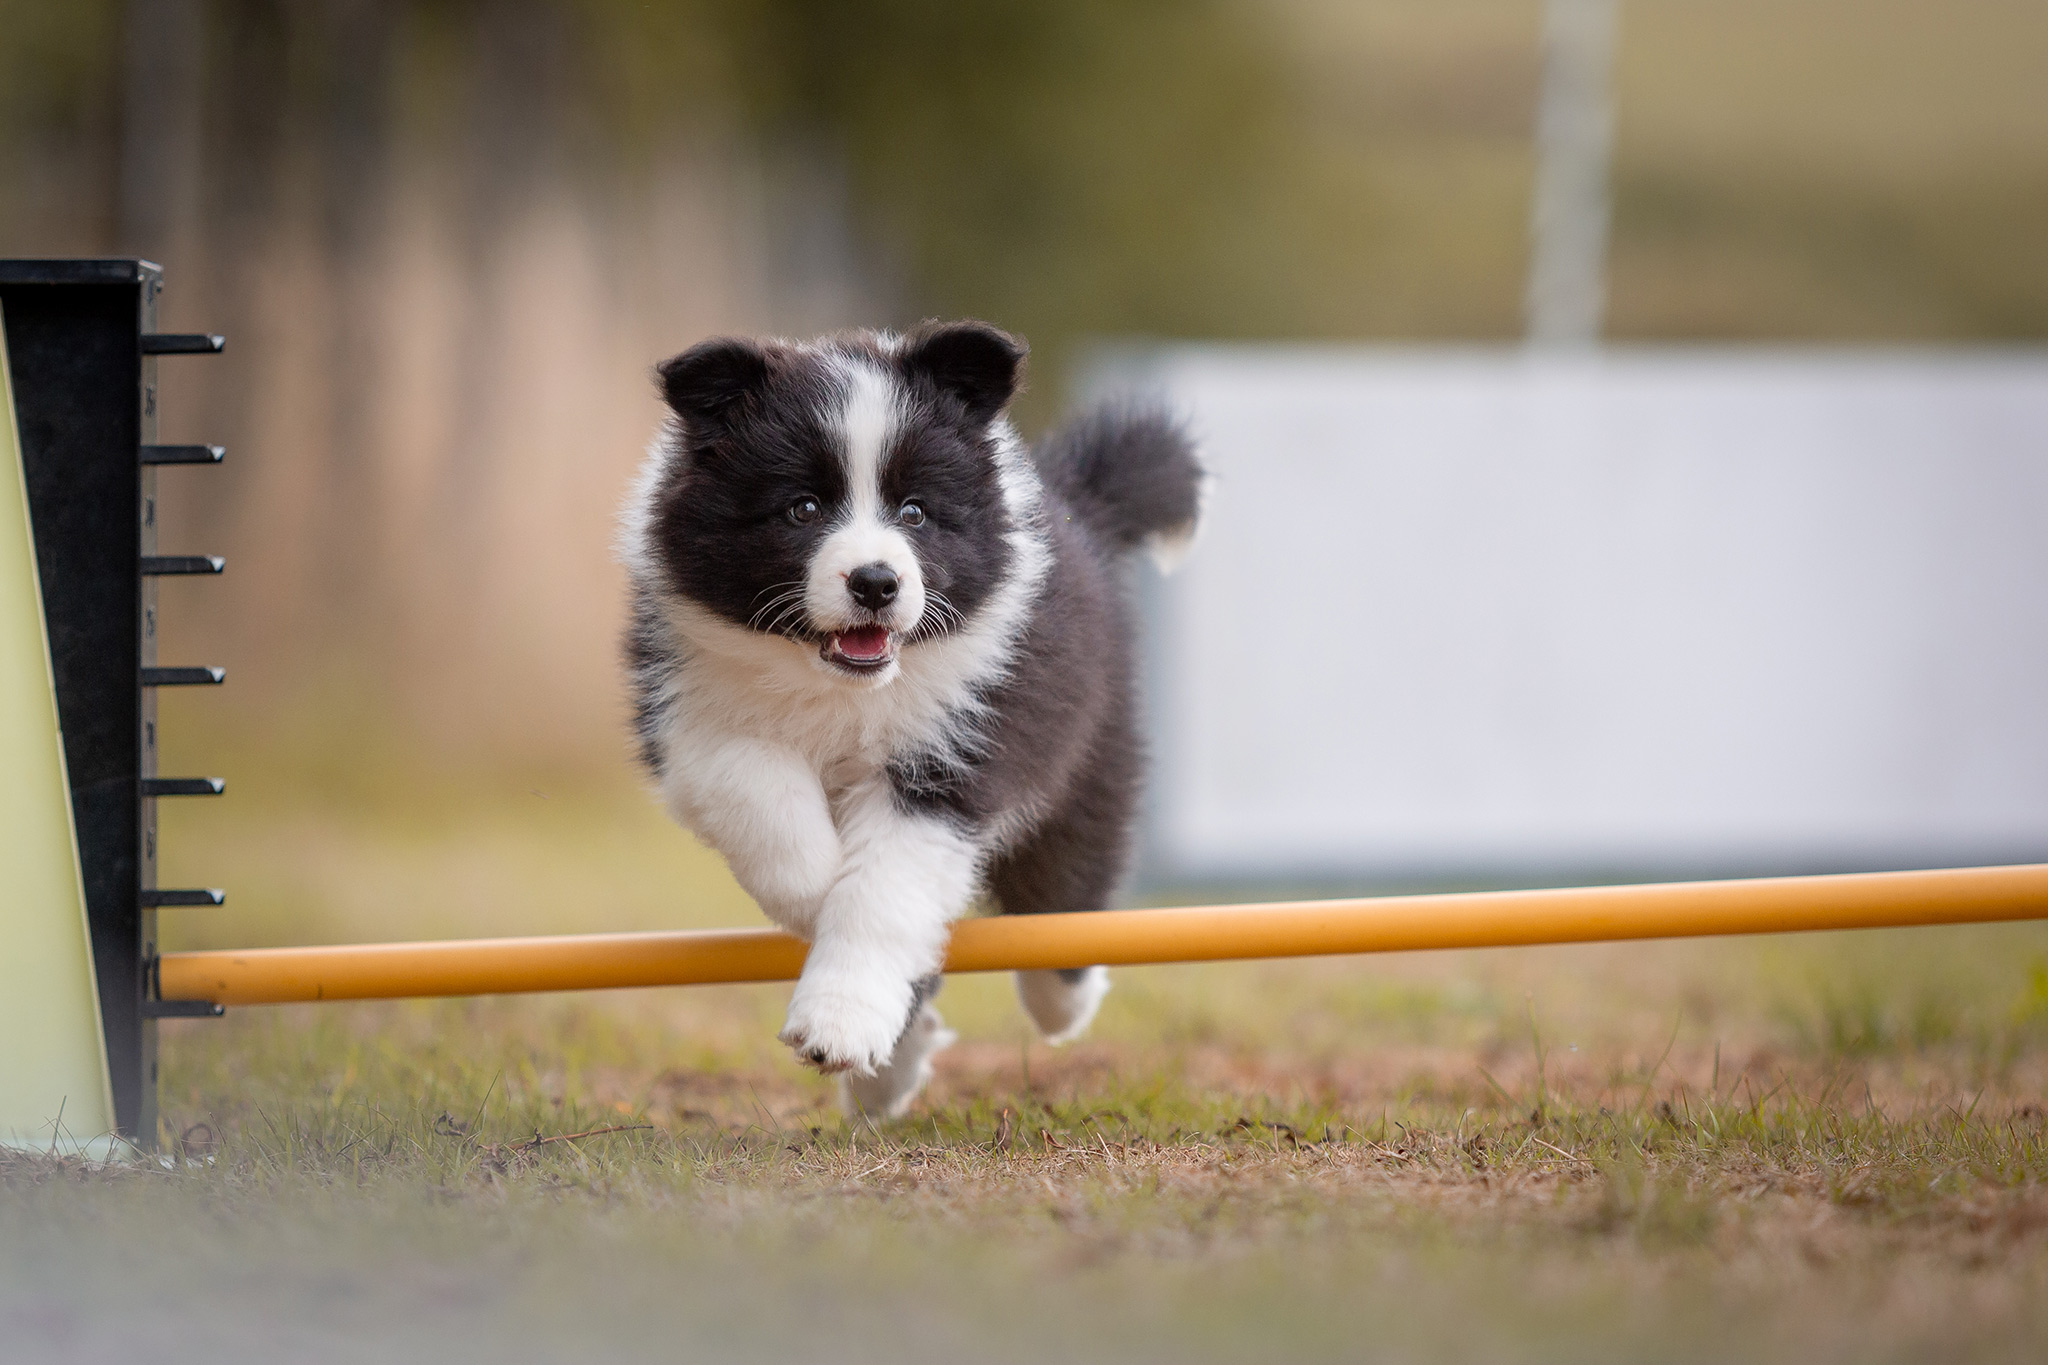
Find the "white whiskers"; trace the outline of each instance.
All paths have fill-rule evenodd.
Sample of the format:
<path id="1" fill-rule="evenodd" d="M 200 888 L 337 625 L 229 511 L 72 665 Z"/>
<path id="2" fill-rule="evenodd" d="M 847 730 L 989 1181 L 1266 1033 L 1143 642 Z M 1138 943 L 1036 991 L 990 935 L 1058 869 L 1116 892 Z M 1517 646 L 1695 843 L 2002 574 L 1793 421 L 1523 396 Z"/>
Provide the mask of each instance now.
<path id="1" fill-rule="evenodd" d="M 805 583 L 800 582 L 774 584 L 762 592 L 775 594 L 748 619 L 748 627 L 767 633 L 780 633 L 793 614 L 800 616 L 804 609 Z"/>
<path id="2" fill-rule="evenodd" d="M 943 634 L 963 628 L 967 624 L 964 615 L 941 591 L 927 584 L 925 588 L 927 600 L 925 615 L 914 633 L 915 637 Z"/>

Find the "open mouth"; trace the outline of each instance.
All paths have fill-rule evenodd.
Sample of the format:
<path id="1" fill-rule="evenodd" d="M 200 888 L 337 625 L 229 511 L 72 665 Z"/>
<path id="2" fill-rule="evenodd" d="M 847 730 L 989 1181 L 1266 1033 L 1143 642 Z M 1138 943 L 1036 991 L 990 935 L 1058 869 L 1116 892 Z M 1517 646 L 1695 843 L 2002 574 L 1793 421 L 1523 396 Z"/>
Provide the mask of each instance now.
<path id="1" fill-rule="evenodd" d="M 828 634 L 820 652 L 827 662 L 857 673 L 875 673 L 884 669 L 896 658 L 897 642 L 893 632 L 879 625 L 869 625 Z"/>

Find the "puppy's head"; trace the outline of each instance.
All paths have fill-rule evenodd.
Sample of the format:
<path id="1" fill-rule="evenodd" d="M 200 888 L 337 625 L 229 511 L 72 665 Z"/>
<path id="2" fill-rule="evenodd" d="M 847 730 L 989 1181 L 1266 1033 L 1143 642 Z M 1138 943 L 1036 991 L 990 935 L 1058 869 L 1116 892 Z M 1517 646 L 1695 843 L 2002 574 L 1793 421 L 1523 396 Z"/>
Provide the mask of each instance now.
<path id="1" fill-rule="evenodd" d="M 903 650 L 964 625 L 1000 583 L 1008 560 L 1005 461 L 1015 462 L 1015 438 L 1000 415 L 1018 385 L 1025 347 L 982 323 L 928 326 L 906 338 L 869 334 L 811 344 L 717 339 L 694 347 L 657 368 L 663 393 L 676 417 L 676 440 L 649 509 L 650 547 L 669 587 L 730 623 L 813 651 L 820 667 L 843 679 L 880 686 L 896 676 Z"/>

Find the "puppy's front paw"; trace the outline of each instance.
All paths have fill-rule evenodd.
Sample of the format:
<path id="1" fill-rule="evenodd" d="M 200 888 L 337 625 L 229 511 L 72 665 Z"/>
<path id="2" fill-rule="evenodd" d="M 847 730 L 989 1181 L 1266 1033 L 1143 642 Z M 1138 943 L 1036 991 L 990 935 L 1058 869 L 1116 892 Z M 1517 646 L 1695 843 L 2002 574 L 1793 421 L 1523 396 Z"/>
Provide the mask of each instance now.
<path id="1" fill-rule="evenodd" d="M 849 1071 L 865 1076 L 874 1074 L 890 1057 L 908 1017 L 911 998 L 909 983 L 864 984 L 840 980 L 816 983 L 803 978 L 792 996 L 785 1026 L 779 1037 L 801 1060 L 827 1074 Z"/>

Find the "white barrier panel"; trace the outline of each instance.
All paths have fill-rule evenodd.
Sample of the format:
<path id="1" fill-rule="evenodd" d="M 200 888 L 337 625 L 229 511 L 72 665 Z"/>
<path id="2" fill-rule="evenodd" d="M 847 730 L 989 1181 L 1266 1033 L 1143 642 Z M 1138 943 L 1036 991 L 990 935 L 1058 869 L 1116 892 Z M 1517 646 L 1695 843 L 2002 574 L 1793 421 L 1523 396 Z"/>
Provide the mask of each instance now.
<path id="1" fill-rule="evenodd" d="M 114 1114 L 75 837 L 7 359 L 4 318 L 0 316 L 0 1146 L 108 1159 L 124 1150 L 113 1136 Z"/>
<path id="2" fill-rule="evenodd" d="M 1747 874 L 2014 861 L 2048 857 L 2048 353 L 1652 349 L 1553 359 L 1520 352 L 1184 347 L 1127 357 L 1097 371 L 1095 385 L 1161 390 L 1190 416 L 1218 479 L 1205 538 L 1179 575 L 1149 590 L 1155 632 L 1149 663 L 1157 771 L 1147 844 L 1151 880 L 1515 880 L 1550 876 Z"/>

